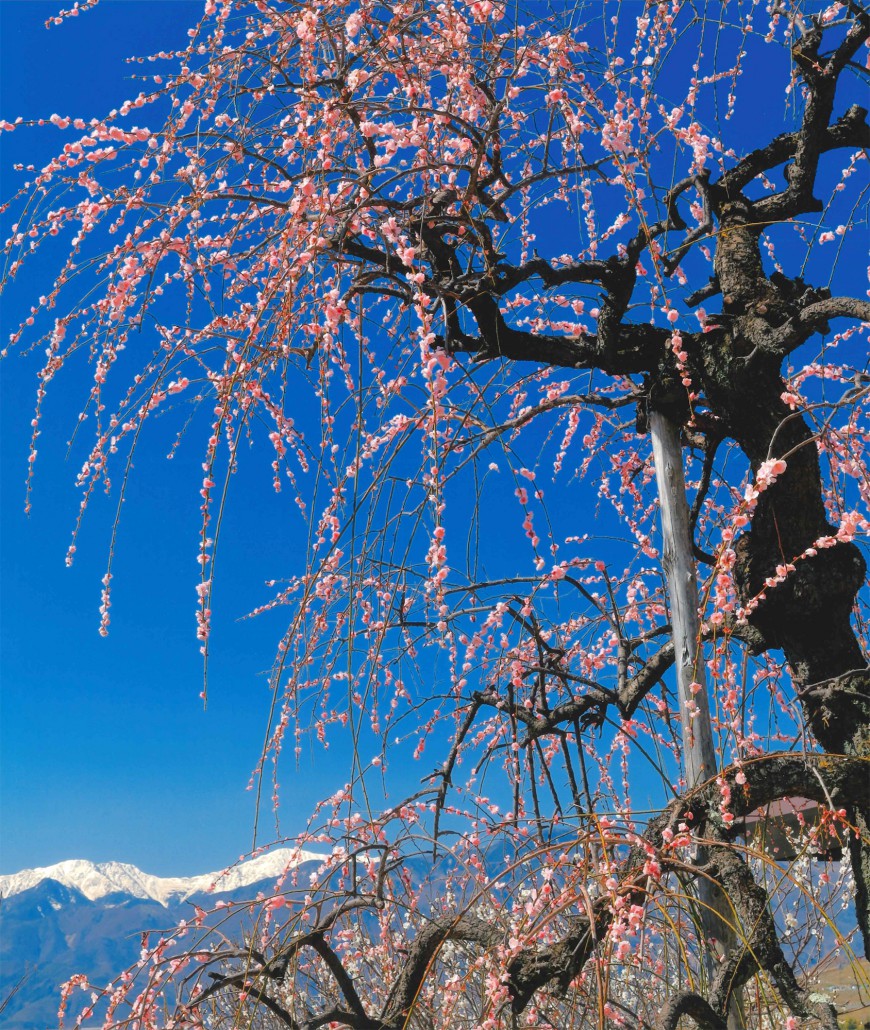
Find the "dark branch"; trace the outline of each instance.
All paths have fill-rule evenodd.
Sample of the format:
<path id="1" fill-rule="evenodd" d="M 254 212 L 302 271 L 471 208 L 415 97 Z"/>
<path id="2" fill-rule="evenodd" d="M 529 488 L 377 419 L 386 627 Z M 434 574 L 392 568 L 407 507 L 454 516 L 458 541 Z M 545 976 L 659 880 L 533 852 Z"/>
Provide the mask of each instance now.
<path id="1" fill-rule="evenodd" d="M 322 934 L 312 934 L 308 940 L 308 945 L 321 956 L 329 968 L 355 1015 L 367 1019 L 363 1006 L 352 980 L 337 955 L 327 943 Z"/>
<path id="2" fill-rule="evenodd" d="M 747 981 L 759 965 L 770 971 L 793 1012 L 827 1020 L 825 1007 L 811 1003 L 782 956 L 765 892 L 755 884 L 748 867 L 730 843 L 723 843 L 716 848 L 718 867 L 714 871 L 730 896 L 747 939 L 747 946 L 739 951 L 734 961 L 724 963 L 717 977 L 711 1002 L 698 1013 L 725 1011 L 733 989 Z M 846 804 L 850 797 L 866 788 L 867 762 L 857 758 L 843 758 L 833 766 L 825 755 L 774 755 L 725 771 L 721 777 L 732 790 L 732 808 L 735 816 L 743 816 L 774 801 L 791 796 L 803 796 L 824 804 Z M 610 899 L 605 897 L 594 909 L 592 922 L 586 917 L 577 917 L 577 928 L 556 944 L 520 953 L 509 966 L 509 982 L 515 1012 L 523 1012 L 537 990 L 554 981 L 564 990 L 590 957 L 596 942 L 604 936 L 613 917 Z M 693 825 L 711 840 L 727 841 L 720 827 L 720 783 L 712 781 L 685 797 L 674 800 L 663 813 L 649 824 L 643 839 L 668 863 L 661 851 L 664 829 L 676 830 L 679 823 L 690 817 Z M 619 893 L 628 904 L 645 902 L 649 879 L 641 873 L 648 856 L 645 846 L 635 847 L 613 875 L 620 881 Z M 740 786 L 734 777 L 742 770 L 747 782 Z"/>
<path id="3" fill-rule="evenodd" d="M 711 192 L 720 200 L 734 197 L 758 175 L 791 160 L 795 156 L 803 129 L 795 132 L 781 134 L 765 147 L 754 151 L 742 159 L 711 186 Z M 854 104 L 835 123 L 824 130 L 818 143 L 819 154 L 846 147 L 860 148 L 870 145 L 870 126 L 866 123 L 867 110 Z M 774 216 L 771 209 L 786 196 L 787 191 L 756 202 L 756 209 L 765 208 L 768 217 L 785 217 L 784 215 Z"/>
<path id="4" fill-rule="evenodd" d="M 852 297 L 831 297 L 810 304 L 802 309 L 799 315 L 799 320 L 802 326 L 817 329 L 826 324 L 829 319 L 840 317 L 856 319 L 861 321 L 870 322 L 870 302 Z"/>
<path id="5" fill-rule="evenodd" d="M 521 705 L 510 703 L 497 691 L 477 692 L 473 698 L 476 705 L 496 708 L 525 725 L 528 734 L 521 743 L 524 747 L 541 736 L 560 731 L 561 727 L 579 719 L 583 722 L 601 723 L 607 708 L 614 704 L 622 719 L 631 719 L 639 706 L 651 690 L 660 682 L 675 660 L 674 644 L 670 641 L 644 662 L 642 668 L 619 687 L 618 691 L 611 690 L 598 683 L 552 665 L 546 669 L 549 674 L 566 682 L 575 682 L 587 688 L 583 696 L 561 703 L 548 712 L 538 715 Z M 752 654 L 761 653 L 765 648 L 763 637 L 755 628 L 728 615 L 720 625 L 704 625 L 701 635 L 703 641 L 727 635 L 748 645 Z"/>
<path id="6" fill-rule="evenodd" d="M 657 1030 L 676 1030 L 681 1016 L 687 1016 L 692 1018 L 701 1030 L 727 1030 L 727 1023 L 709 1004 L 703 997 L 693 992 L 682 992 L 669 1000 L 661 1010 L 657 1024 Z"/>
<path id="7" fill-rule="evenodd" d="M 439 950 L 446 940 L 455 940 L 475 943 L 487 949 L 494 949 L 502 942 L 503 936 L 500 930 L 489 922 L 468 914 L 461 914 L 456 916 L 444 916 L 434 919 L 419 933 L 412 946 L 383 1009 L 382 1022 L 388 1026 L 403 1027 L 407 1025 L 407 1019 L 424 980 Z"/>
<path id="8" fill-rule="evenodd" d="M 620 325 L 615 347 L 606 349 L 598 336 L 555 336 L 518 330 L 508 326 L 492 296 L 479 295 L 466 301 L 478 325 L 481 336 L 465 336 L 445 341 L 448 350 L 474 354 L 479 362 L 499 358 L 517 361 L 529 361 L 561 367 L 580 369 L 597 368 L 614 375 L 639 374 L 650 371 L 658 365 L 670 334 L 666 330 L 647 325 Z"/>

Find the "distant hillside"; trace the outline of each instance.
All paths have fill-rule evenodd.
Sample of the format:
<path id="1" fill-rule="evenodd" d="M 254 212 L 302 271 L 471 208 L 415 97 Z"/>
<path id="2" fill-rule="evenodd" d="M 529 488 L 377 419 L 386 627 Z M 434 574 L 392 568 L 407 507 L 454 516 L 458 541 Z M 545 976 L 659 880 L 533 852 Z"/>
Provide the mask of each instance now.
<path id="1" fill-rule="evenodd" d="M 854 959 L 842 952 L 835 958 L 827 959 L 818 966 L 812 979 L 812 988 L 829 996 L 840 1014 L 840 1026 L 849 1030 L 862 1030 L 870 1025 L 870 963 L 866 958 Z"/>
<path id="2" fill-rule="evenodd" d="M 284 849 L 241 864 L 223 879 L 212 873 L 190 878 L 162 878 L 145 874 L 133 866 L 116 863 L 97 864 L 79 860 L 0 877 L 0 1006 L 8 998 L 0 1016 L 3 1030 L 51 1030 L 56 1027 L 60 985 L 75 973 L 86 973 L 95 984 L 106 984 L 139 958 L 142 932 L 168 930 L 193 913 L 193 902 L 209 908 L 218 900 L 237 901 L 254 899 L 259 889 L 269 889 L 288 864 L 320 864 L 321 858 L 310 853 L 297 854 Z M 78 995 L 68 1016 L 74 1017 L 84 1005 L 85 995 Z M 238 913 L 240 936 L 245 912 Z M 217 889 L 212 893 L 205 893 L 213 883 Z"/>

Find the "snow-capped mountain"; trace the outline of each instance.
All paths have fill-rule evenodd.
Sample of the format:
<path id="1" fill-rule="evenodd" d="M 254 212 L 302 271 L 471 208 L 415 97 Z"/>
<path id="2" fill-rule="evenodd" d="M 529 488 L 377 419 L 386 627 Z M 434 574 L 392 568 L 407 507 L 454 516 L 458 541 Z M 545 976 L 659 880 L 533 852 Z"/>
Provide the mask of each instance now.
<path id="1" fill-rule="evenodd" d="M 0 1024 L 4 1030 L 51 1030 L 56 1027 L 60 985 L 76 973 L 86 973 L 93 983 L 107 983 L 138 959 L 142 931 L 164 930 L 191 916 L 194 902 L 207 909 L 220 902 L 232 905 L 222 923 L 227 936 L 242 939 L 249 918 L 247 903 L 261 891 L 270 891 L 285 871 L 304 865 L 312 871 L 322 863 L 323 855 L 281 848 L 235 866 L 225 873 L 209 873 L 191 877 L 157 877 L 125 863 L 73 860 L 0 877 Z M 72 1012 L 67 1025 L 71 1025 L 77 1013 Z M 99 1017 L 88 1024 L 99 1025 Z"/>
<path id="2" fill-rule="evenodd" d="M 135 898 L 153 900 L 166 907 L 172 902 L 182 901 L 194 894 L 214 891 L 222 894 L 264 880 L 278 878 L 284 871 L 302 863 L 321 859 L 316 854 L 295 849 L 278 849 L 232 867 L 229 871 L 209 873 L 191 877 L 161 877 L 146 873 L 131 865 L 117 862 L 95 863 L 85 860 L 67 860 L 51 866 L 25 870 L 15 874 L 0 875 L 0 896 L 7 898 L 28 890 L 48 879 L 78 891 L 92 902 L 112 894 L 123 894 Z"/>

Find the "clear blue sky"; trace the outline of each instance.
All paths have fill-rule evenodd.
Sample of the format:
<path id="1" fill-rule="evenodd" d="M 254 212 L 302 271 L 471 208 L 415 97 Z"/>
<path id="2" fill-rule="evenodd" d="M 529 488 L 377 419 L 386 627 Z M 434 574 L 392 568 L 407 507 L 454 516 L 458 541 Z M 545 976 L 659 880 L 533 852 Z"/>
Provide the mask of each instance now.
<path id="1" fill-rule="evenodd" d="M 262 490 L 256 534 L 238 506 L 231 508 L 217 603 L 208 711 L 199 699 L 202 671 L 194 620 L 199 495 L 190 465 L 201 460 L 200 440 L 192 441 L 175 462 L 143 461 L 135 476 L 122 525 L 114 581 L 113 623 L 108 639 L 98 636 L 100 581 L 105 568 L 113 503 L 98 504 L 86 521 L 74 568 L 66 569 L 64 559 L 80 497 L 73 483 L 82 456 L 67 458 L 65 446 L 87 388 L 85 377 L 65 376 L 50 401 L 30 518 L 24 516 L 24 479 L 38 363 L 13 355 L 1 367 L 0 531 L 2 642 L 0 873 L 72 858 L 129 861 L 153 873 L 189 874 L 221 867 L 250 847 L 254 797 L 245 788 L 261 748 L 270 698 L 266 675 L 284 619 L 236 621 L 269 595 L 262 584 L 277 568 L 258 534 L 269 534 L 291 548 L 301 523 L 289 496 L 279 501 Z M 44 29 L 44 20 L 66 3 L 0 1 L 0 118 L 101 114 L 139 92 L 123 59 L 184 44 L 187 27 L 202 13 L 201 0 L 111 0 L 58 28 Z M 299 830 L 325 787 L 347 773 L 343 767 L 329 768 L 321 755 L 318 766 L 282 774 L 286 793 L 282 829 Z M 62 141 L 60 132 L 39 130 L 1 134 L 0 180 L 4 197 L 17 185 L 12 162 L 46 159 Z M 14 302 L 44 292 L 35 268 L 1 312 L 4 338 L 20 312 Z"/>

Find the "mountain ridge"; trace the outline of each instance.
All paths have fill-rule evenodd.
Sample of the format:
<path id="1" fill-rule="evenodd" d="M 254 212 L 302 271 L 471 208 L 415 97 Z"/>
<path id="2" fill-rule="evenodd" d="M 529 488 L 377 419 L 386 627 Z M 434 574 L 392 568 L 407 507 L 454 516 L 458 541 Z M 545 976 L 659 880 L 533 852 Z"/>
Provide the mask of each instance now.
<path id="1" fill-rule="evenodd" d="M 96 863 L 81 858 L 0 876 L 0 1022 L 5 1030 L 48 1030 L 56 1026 L 60 986 L 76 973 L 86 973 L 91 983 L 106 984 L 139 959 L 142 932 L 164 933 L 167 928 L 191 917 L 193 905 L 209 906 L 232 903 L 222 921 L 223 930 L 230 938 L 243 939 L 250 916 L 248 905 L 259 891 L 272 891 L 284 872 L 306 865 L 315 870 L 327 856 L 281 847 L 231 867 L 224 873 L 209 873 L 188 877 L 160 877 L 145 873 L 130 864 L 117 862 Z M 74 1021 L 76 1007 L 87 1003 L 84 997 L 74 993 L 68 1026 Z M 100 1024 L 105 1005 L 88 1022 L 89 1027 Z"/>
<path id="2" fill-rule="evenodd" d="M 0 875 L 0 897 L 9 898 L 31 889 L 46 880 L 51 880 L 78 891 L 92 902 L 113 894 L 121 893 L 137 898 L 155 901 L 165 908 L 171 903 L 182 901 L 195 894 L 215 892 L 222 893 L 282 875 L 286 871 L 302 863 L 324 860 L 324 856 L 294 848 L 280 848 L 236 864 L 223 871 L 211 872 L 188 877 L 162 877 L 144 872 L 132 864 L 117 862 L 98 863 L 83 859 L 71 859 L 49 866 L 23 870 L 17 873 Z"/>

